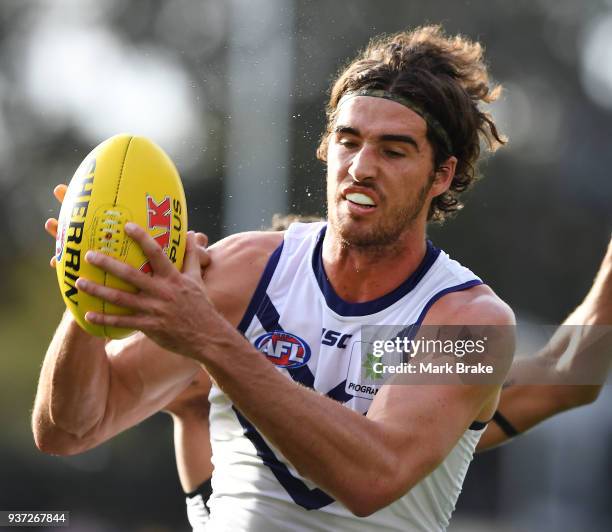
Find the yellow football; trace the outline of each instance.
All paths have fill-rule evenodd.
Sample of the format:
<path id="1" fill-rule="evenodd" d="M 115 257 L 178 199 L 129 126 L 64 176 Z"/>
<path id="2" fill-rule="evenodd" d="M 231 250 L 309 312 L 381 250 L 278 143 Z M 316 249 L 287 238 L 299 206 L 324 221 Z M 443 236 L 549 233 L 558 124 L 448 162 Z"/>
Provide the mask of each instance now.
<path id="1" fill-rule="evenodd" d="M 66 304 L 81 327 L 93 335 L 111 338 L 122 338 L 133 332 L 125 329 L 95 325 L 85 321 L 85 314 L 89 311 L 108 314 L 130 314 L 129 310 L 104 302 L 77 289 L 76 280 L 82 277 L 103 285 L 133 292 L 135 288 L 115 277 L 87 263 L 83 258 L 88 250 L 100 251 L 147 273 L 151 270 L 147 260 L 139 246 L 123 232 L 125 223 L 131 221 L 146 229 L 162 248 L 177 268 L 181 269 L 186 245 L 187 213 L 185 196 L 180 177 L 172 161 L 163 150 L 147 138 L 123 134 L 111 137 L 95 148 L 78 167 L 70 183 L 59 215 L 56 245 L 56 269 L 61 294 Z"/>

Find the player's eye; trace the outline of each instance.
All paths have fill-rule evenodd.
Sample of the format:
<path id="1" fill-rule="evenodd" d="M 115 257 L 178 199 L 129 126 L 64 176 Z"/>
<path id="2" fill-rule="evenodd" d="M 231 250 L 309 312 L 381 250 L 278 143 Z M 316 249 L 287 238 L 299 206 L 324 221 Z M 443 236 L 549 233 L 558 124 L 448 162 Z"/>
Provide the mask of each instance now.
<path id="1" fill-rule="evenodd" d="M 394 150 L 386 149 L 387 150 L 384 150 L 385 155 L 386 155 L 391 158 L 401 158 L 405 157 L 405 153 Z"/>
<path id="2" fill-rule="evenodd" d="M 338 142 L 341 146 L 345 148 L 350 149 L 357 147 L 357 143 L 351 140 L 347 139 L 340 139 Z"/>

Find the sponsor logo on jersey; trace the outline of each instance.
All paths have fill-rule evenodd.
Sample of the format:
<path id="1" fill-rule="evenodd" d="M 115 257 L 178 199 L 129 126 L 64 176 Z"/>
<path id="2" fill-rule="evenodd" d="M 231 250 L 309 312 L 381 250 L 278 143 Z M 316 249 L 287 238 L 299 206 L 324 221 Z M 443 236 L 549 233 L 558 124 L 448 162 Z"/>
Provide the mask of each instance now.
<path id="1" fill-rule="evenodd" d="M 362 356 L 369 351 L 371 347 L 369 343 L 358 341 L 352 345 L 351 351 L 351 355 L 347 372 L 346 381 L 345 392 L 350 395 L 363 399 L 372 400 L 379 390 L 379 386 L 369 378 L 367 369 L 367 357 Z"/>
<path id="2" fill-rule="evenodd" d="M 353 381 L 349 382 L 347 380 L 346 392 L 352 395 L 359 397 L 370 399 L 378 393 L 379 388 L 376 386 L 358 383 Z"/>
<path id="3" fill-rule="evenodd" d="M 348 341 L 352 338 L 353 334 L 344 334 L 340 332 L 329 329 L 323 328 L 322 331 L 322 335 L 321 344 L 325 346 L 333 347 L 335 346 L 339 349 L 347 349 Z"/>
<path id="4" fill-rule="evenodd" d="M 310 358 L 311 354 L 310 346 L 300 337 L 284 331 L 275 331 L 259 336 L 254 343 L 255 348 L 262 352 L 271 362 L 277 366 L 289 369 L 299 367 L 305 365 Z"/>

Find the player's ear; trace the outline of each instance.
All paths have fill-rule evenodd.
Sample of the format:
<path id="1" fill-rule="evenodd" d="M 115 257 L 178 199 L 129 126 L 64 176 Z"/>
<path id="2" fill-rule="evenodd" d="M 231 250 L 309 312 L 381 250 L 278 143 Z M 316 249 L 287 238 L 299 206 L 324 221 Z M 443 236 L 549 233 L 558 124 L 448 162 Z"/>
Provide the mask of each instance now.
<path id="1" fill-rule="evenodd" d="M 325 134 L 325 135 L 321 140 L 319 145 L 316 151 L 316 156 L 318 160 L 324 163 L 327 163 L 327 152 L 329 144 L 329 134 Z"/>
<path id="2" fill-rule="evenodd" d="M 432 188 L 433 196 L 439 195 L 447 191 L 451 184 L 454 177 L 457 164 L 457 158 L 453 156 L 450 156 L 438 166 L 435 172 Z"/>

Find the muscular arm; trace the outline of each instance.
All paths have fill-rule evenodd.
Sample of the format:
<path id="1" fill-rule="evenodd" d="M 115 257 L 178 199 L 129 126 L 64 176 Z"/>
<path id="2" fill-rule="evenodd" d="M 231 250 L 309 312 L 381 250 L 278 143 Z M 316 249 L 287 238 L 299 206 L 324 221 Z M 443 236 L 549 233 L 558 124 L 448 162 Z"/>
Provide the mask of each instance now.
<path id="1" fill-rule="evenodd" d="M 70 315 L 66 313 L 48 349 L 42 368 L 34 406 L 32 423 L 35 442 L 41 451 L 56 454 L 74 454 L 88 449 L 106 440 L 128 427 L 138 423 L 159 409 L 187 385 L 198 368 L 193 362 L 162 349 L 140 333 L 120 342 L 106 342 L 102 339 L 93 337 L 82 331 Z"/>
<path id="2" fill-rule="evenodd" d="M 136 270 L 100 254 L 90 256 L 89 260 L 140 289 L 141 293 L 135 295 L 80 281 L 76 285 L 90 294 L 114 303 L 125 303 L 133 308 L 142 308 L 140 298 L 154 301 L 152 308 L 129 316 L 103 315 L 89 312 L 85 318 L 93 323 L 140 329 L 159 344 L 200 362 L 235 405 L 292 464 L 299 472 L 336 498 L 357 515 L 367 515 L 389 504 L 407 491 L 443 461 L 473 420 L 493 414 L 500 386 L 463 384 L 418 386 L 406 385 L 383 386 L 374 400 L 366 418 L 331 399 L 299 385 L 280 372 L 235 329 L 210 303 L 200 275 L 199 266 L 193 258 L 193 237 L 188 237 L 184 272 L 177 272 L 145 231 L 135 226 L 126 226 L 126 230 L 140 245 L 152 264 L 155 283 Z M 428 312 L 433 324 L 458 325 L 508 325 L 514 323 L 511 311 L 486 287 L 480 286 L 441 297 Z M 513 338 L 491 341 L 490 351 L 502 359 L 505 366 L 514 349 Z M 266 382 L 266 394 L 261 393 L 261 382 Z"/>
<path id="3" fill-rule="evenodd" d="M 106 399 L 104 395 L 92 393 L 87 395 L 86 391 L 92 382 L 98 382 L 101 389 L 108 389 L 109 381 L 105 351 L 105 341 L 88 335 L 78 328 L 67 311 L 61 321 L 48 349 L 42 366 L 33 410 L 32 425 L 35 441 L 38 448 L 46 452 L 53 452 L 53 444 L 57 443 L 67 447 L 73 445 L 97 423 L 102 415 Z M 78 343 L 84 354 L 79 360 L 86 360 L 87 364 L 81 364 L 80 373 L 82 380 L 81 390 L 72 385 L 74 393 L 61 393 L 56 389 L 62 387 L 62 382 L 75 372 L 69 370 L 67 376 L 56 370 L 65 364 L 66 350 Z M 83 408 L 81 412 L 70 412 L 72 404 L 78 399 L 82 400 Z"/>
<path id="4" fill-rule="evenodd" d="M 67 312 L 55 335 L 44 358 L 33 412 L 32 425 L 36 444 L 42 451 L 55 454 L 74 454 L 93 447 L 160 410 L 189 385 L 199 368 L 196 362 L 163 349 L 140 333 L 120 341 L 105 342 L 82 331 Z M 206 272 L 206 278 L 212 287 L 208 295 L 223 316 L 235 326 L 240 320 L 269 255 L 283 237 L 278 233 L 247 233 L 228 238 L 209 248 L 214 263 Z"/>
<path id="5" fill-rule="evenodd" d="M 489 415 L 494 410 L 499 388 L 495 386 L 451 385 L 429 385 L 425 386 L 389 385 L 381 387 L 365 417 L 328 398 L 295 383 L 279 372 L 249 344 L 218 322 L 215 336 L 207 339 L 208 349 L 197 354 L 211 375 L 240 411 L 278 448 L 300 474 L 308 478 L 337 499 L 358 516 L 366 516 L 387 505 L 404 494 L 440 464 L 452 449 L 473 420 L 480 415 Z M 512 320 L 511 314 L 490 297 L 484 296 L 461 313 L 461 323 L 484 321 L 488 324 L 509 324 Z M 445 302 L 443 297 L 430 312 L 450 325 L 454 323 L 442 312 Z M 261 394 L 261 381 L 274 393 Z"/>
<path id="6" fill-rule="evenodd" d="M 544 348 L 532 357 L 517 359 L 509 373 L 509 379 L 520 379 L 521 374 L 538 371 L 545 365 L 553 374 L 550 379 L 571 381 L 571 375 L 589 367 L 596 374 L 606 376 L 612 363 L 612 330 L 602 330 L 602 326 L 612 325 L 612 239 L 592 287 L 583 301 L 556 332 Z M 501 394 L 499 410 L 520 434 L 543 421 L 561 412 L 593 402 L 599 395 L 602 385 L 575 384 L 559 385 L 520 385 L 505 387 Z M 478 450 L 484 450 L 505 442 L 510 438 L 497 423 L 490 423 L 479 443 Z"/>

